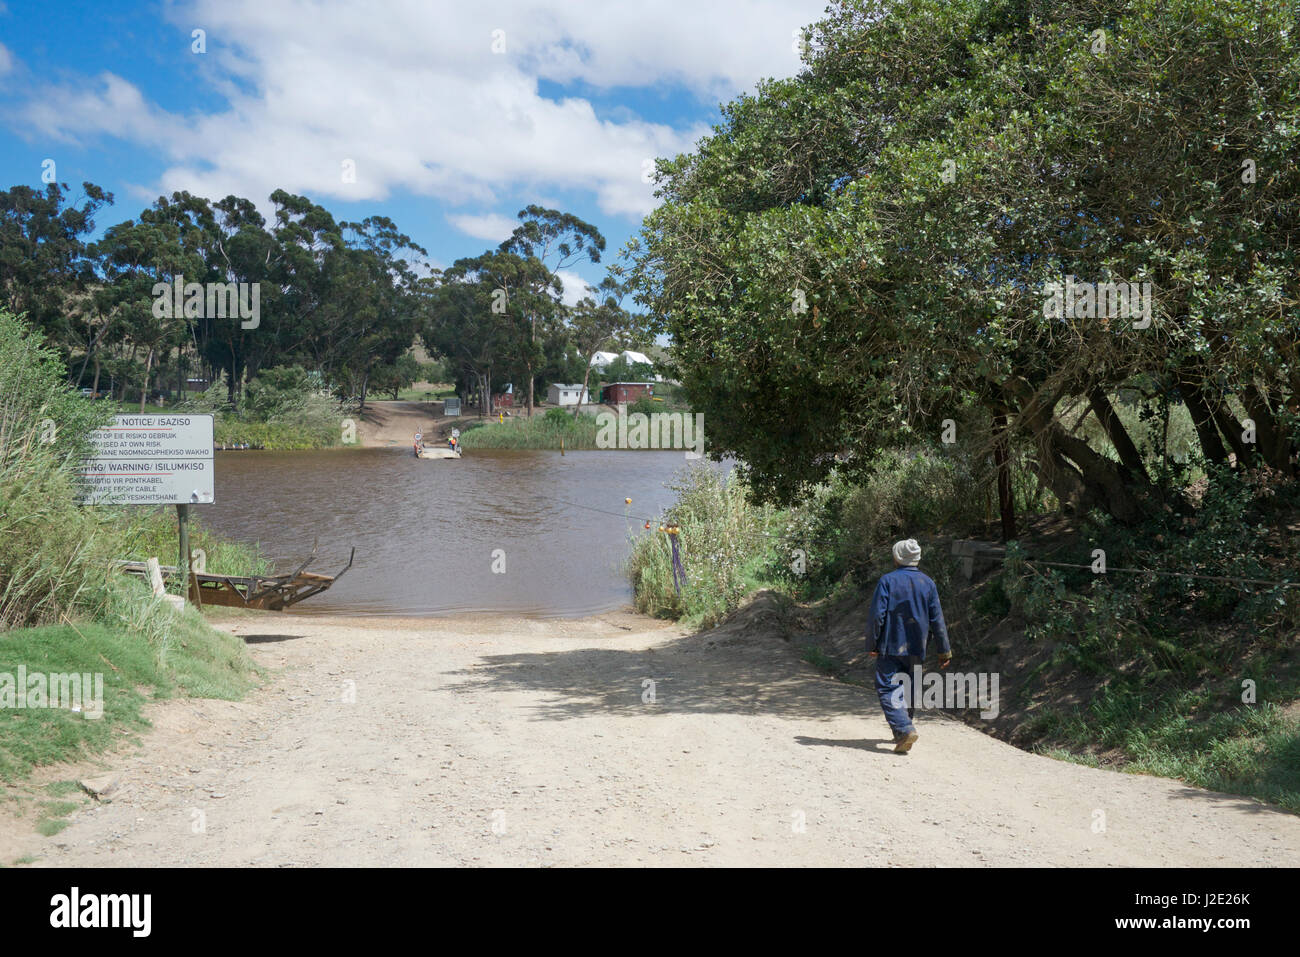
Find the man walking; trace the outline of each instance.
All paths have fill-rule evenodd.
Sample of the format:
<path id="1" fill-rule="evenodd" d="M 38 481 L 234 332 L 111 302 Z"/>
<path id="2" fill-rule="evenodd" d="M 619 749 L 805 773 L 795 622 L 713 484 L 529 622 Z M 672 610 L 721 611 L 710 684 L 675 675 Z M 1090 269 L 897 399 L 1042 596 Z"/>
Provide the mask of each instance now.
<path id="1" fill-rule="evenodd" d="M 896 542 L 893 547 L 894 570 L 882 576 L 877 584 L 872 601 L 872 616 L 867 628 L 867 641 L 871 656 L 876 659 L 876 686 L 881 705 L 896 742 L 895 753 L 906 754 L 919 737 L 911 721 L 912 705 L 919 693 L 918 668 L 925 659 L 927 640 L 932 630 L 940 641 L 939 664 L 945 669 L 951 661 L 950 643 L 935 582 L 917 568 L 921 555 L 920 546 L 914 538 Z"/>

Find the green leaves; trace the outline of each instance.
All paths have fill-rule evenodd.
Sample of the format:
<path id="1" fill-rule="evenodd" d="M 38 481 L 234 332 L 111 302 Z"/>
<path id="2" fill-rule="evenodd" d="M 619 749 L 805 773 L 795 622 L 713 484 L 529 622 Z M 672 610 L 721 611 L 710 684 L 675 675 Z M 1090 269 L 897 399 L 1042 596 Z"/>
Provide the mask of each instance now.
<path id="1" fill-rule="evenodd" d="M 1297 169 L 1279 147 L 1296 152 L 1294 79 L 1300 72 L 1295 38 L 1285 31 L 1298 12 L 1293 0 L 1262 16 L 1257 49 L 1237 44 L 1239 27 L 1258 7 L 1243 0 L 1124 3 L 904 2 L 838 4 L 815 26 L 808 70 L 793 79 L 769 82 L 723 108 L 723 122 L 695 153 L 660 164 L 663 205 L 650 215 L 630 252 L 638 298 L 673 338 L 675 358 L 695 407 L 711 417 L 711 445 L 744 458 L 760 491 L 784 497 L 824 478 L 836 453 L 866 456 L 894 439 L 902 422 L 965 400 L 1012 411 L 1014 426 L 1033 435 L 1052 429 L 1057 402 L 1144 376 L 1214 378 L 1219 406 L 1250 381 L 1267 381 L 1271 410 L 1290 402 L 1300 378 L 1295 347 L 1300 290 Z M 1136 329 L 1120 317 L 1044 318 L 1044 286 L 1068 275 L 1089 283 L 1150 281 L 1157 297 L 1150 328 Z M 1092 484 L 1107 468 L 1085 441 L 1053 450 Z M 746 413 L 759 395 L 778 397 L 763 418 Z M 1290 471 L 1290 445 L 1282 441 L 1269 461 Z M 1242 181 L 1243 157 L 1259 166 L 1256 183 Z M 1095 23 L 1106 28 L 1106 51 L 1093 49 Z M 1089 492 L 1102 506 L 1122 486 Z M 809 308 L 790 309 L 796 287 Z"/>

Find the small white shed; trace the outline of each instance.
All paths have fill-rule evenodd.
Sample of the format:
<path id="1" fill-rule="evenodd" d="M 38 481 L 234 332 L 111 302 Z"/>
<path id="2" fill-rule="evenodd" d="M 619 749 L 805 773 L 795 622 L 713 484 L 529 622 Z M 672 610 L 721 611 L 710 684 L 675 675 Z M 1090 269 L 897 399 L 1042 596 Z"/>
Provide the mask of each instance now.
<path id="1" fill-rule="evenodd" d="M 548 389 L 548 402 L 554 405 L 561 406 L 583 404 L 588 404 L 590 400 L 588 393 L 580 384 L 564 384 L 552 383 Z"/>

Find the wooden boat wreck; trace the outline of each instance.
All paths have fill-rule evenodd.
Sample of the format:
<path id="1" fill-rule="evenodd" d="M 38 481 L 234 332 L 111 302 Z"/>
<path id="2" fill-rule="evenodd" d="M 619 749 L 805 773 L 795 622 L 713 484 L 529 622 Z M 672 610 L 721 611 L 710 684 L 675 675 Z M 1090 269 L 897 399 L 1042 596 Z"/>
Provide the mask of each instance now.
<path id="1" fill-rule="evenodd" d="M 279 575 L 237 576 L 218 575 L 192 571 L 188 590 L 190 601 L 197 606 L 212 605 L 269 610 L 282 610 L 327 589 L 352 567 L 355 551 L 353 547 L 347 564 L 333 576 L 304 571 L 316 557 L 316 544 L 311 555 L 291 573 Z M 125 573 L 148 578 L 147 562 L 119 561 L 113 564 Z M 175 566 L 160 566 L 164 581 L 180 574 Z"/>

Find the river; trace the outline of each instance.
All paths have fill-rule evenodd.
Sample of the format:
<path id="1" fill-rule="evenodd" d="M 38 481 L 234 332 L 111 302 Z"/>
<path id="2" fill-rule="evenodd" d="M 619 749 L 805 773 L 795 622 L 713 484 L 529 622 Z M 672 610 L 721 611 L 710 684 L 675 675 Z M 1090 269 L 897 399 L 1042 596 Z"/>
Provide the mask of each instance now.
<path id="1" fill-rule="evenodd" d="M 468 612 L 506 612 L 538 617 L 576 617 L 626 607 L 632 594 L 622 568 L 632 535 L 648 534 L 642 524 L 676 499 L 666 484 L 690 465 L 681 452 L 571 451 L 478 450 L 452 461 L 416 459 L 409 450 L 382 448 L 287 452 L 217 452 L 214 504 L 193 507 L 202 522 L 223 536 L 259 543 L 280 571 L 290 570 L 310 553 L 314 538 L 319 540 L 318 557 L 309 570 L 331 575 L 346 563 L 350 548 L 357 548 L 353 567 L 331 589 L 296 606 L 298 610 L 347 614 L 428 616 Z"/>

